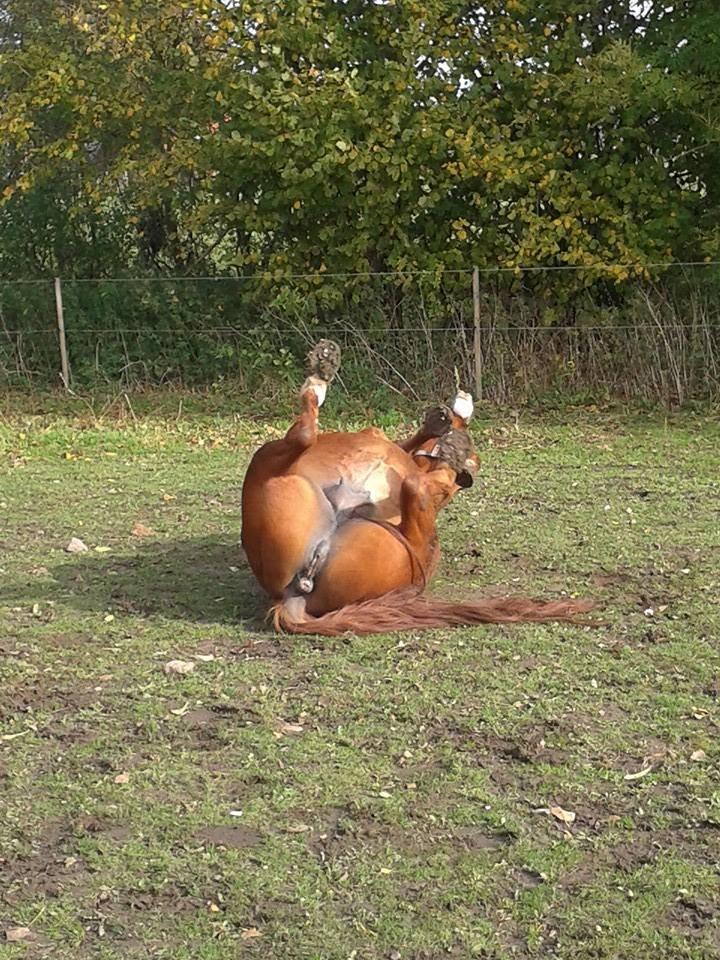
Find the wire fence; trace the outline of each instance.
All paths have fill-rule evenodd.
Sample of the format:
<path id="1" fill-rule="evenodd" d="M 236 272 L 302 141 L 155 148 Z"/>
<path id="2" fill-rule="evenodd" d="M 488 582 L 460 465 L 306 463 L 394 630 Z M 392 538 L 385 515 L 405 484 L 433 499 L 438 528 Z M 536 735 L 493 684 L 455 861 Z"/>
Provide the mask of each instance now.
<path id="1" fill-rule="evenodd" d="M 441 267 L 433 269 L 413 269 L 386 271 L 316 271 L 303 273 L 274 271 L 261 271 L 250 274 L 224 275 L 189 275 L 151 276 L 142 278 L 122 276 L 108 277 L 77 277 L 67 279 L 72 283 L 90 283 L 94 284 L 160 282 L 168 283 L 204 281 L 221 282 L 256 282 L 260 280 L 282 280 L 303 279 L 314 280 L 326 278 L 435 276 L 442 275 L 464 275 L 469 277 L 476 273 L 485 275 L 506 274 L 607 271 L 626 270 L 634 273 L 683 268 L 720 267 L 720 261 L 707 258 L 699 260 L 649 262 L 644 264 L 625 262 L 599 262 L 594 264 L 518 265 L 479 267 L 452 269 Z M 0 286 L 50 283 L 54 282 L 54 277 L 38 278 L 0 278 Z"/>
<path id="2" fill-rule="evenodd" d="M 148 385 L 207 385 L 227 380 L 256 393 L 269 383 L 296 382 L 307 347 L 321 337 L 337 339 L 345 353 L 343 379 L 349 389 L 363 392 L 371 402 L 383 393 L 417 399 L 436 395 L 460 380 L 483 399 L 513 403 L 547 393 L 642 399 L 669 404 L 720 398 L 720 261 L 691 260 L 642 265 L 617 264 L 525 266 L 392 272 L 259 273 L 246 276 L 194 276 L 0 279 L 0 385 L 42 388 L 61 384 L 83 390 L 111 384 L 127 390 Z M 620 279 L 619 270 L 633 274 Z"/>

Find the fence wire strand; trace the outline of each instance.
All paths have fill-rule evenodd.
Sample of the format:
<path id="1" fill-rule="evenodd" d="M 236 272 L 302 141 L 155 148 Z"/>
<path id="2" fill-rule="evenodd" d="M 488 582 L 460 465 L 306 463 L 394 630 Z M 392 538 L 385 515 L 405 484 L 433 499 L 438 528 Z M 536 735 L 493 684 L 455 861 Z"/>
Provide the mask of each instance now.
<path id="1" fill-rule="evenodd" d="M 319 271 L 303 273 L 268 271 L 242 275 L 193 275 L 130 277 L 65 277 L 62 282 L 69 284 L 118 283 L 166 283 L 199 281 L 212 282 L 251 282 L 257 280 L 274 280 L 278 282 L 295 279 L 350 278 L 432 276 L 440 278 L 445 275 L 470 276 L 475 270 L 484 275 L 512 273 L 516 274 L 546 272 L 571 272 L 613 270 L 631 270 L 635 271 L 675 269 L 720 266 L 720 260 L 687 260 L 645 263 L 619 263 L 535 265 L 495 266 L 464 268 L 413 269 L 388 271 Z M 24 279 L 0 278 L 0 285 L 54 283 L 54 277 Z"/>
<path id="2" fill-rule="evenodd" d="M 125 327 L 91 328 L 78 328 L 67 325 L 67 333 L 88 335 L 141 333 L 151 337 L 156 334 L 190 336 L 197 336 L 209 333 L 231 333 L 239 336 L 253 334 L 257 330 L 230 326 L 201 327 L 195 330 L 179 327 L 166 328 L 148 327 L 129 328 Z M 541 333 L 570 332 L 574 333 L 593 332 L 611 333 L 618 331 L 649 329 L 658 329 L 657 323 L 641 323 L 637 324 L 575 325 L 554 325 L 550 326 L 486 324 L 483 328 L 484 333 L 510 333 L 514 331 Z M 379 332 L 386 336 L 394 336 L 410 333 L 422 333 L 431 334 L 456 332 L 459 336 L 462 331 L 458 326 L 386 328 Z M 373 331 L 356 327 L 333 328 L 324 324 L 310 330 L 314 334 L 352 335 L 358 333 L 372 335 Z M 56 331 L 52 326 L 43 327 L 5 330 L 0 331 L 10 335 L 23 335 L 29 332 L 48 334 Z M 668 329 L 698 329 L 698 324 L 685 322 L 668 324 Z M 280 326 L 273 324 L 273 330 L 282 333 L 301 333 L 298 326 Z"/>

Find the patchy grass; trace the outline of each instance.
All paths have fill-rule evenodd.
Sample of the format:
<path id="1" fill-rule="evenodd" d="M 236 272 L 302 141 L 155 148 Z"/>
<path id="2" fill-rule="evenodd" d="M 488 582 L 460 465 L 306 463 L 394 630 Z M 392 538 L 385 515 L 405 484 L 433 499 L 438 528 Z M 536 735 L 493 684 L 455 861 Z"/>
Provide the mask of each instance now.
<path id="1" fill-rule="evenodd" d="M 263 623 L 263 605 L 237 549 L 241 476 L 252 448 L 285 426 L 271 417 L 251 419 L 175 399 L 165 408 L 135 401 L 96 409 L 77 401 L 68 417 L 15 402 L 0 426 L 0 800 L 0 928 L 29 927 L 32 936 L 3 950 L 8 957 L 103 958 L 338 960 L 468 958 L 711 958 L 720 950 L 720 789 L 718 785 L 720 524 L 719 428 L 709 417 L 633 418 L 597 412 L 538 420 L 480 416 L 474 431 L 484 462 L 480 482 L 448 508 L 441 523 L 445 559 L 435 591 L 462 594 L 492 589 L 552 597 L 565 590 L 599 599 L 606 625 L 594 630 L 565 626 L 481 628 L 343 640 L 277 637 Z M 196 663 L 188 676 L 167 676 L 162 665 L 175 657 Z M 87 542 L 86 555 L 63 552 L 73 535 Z M 570 824 L 547 812 L 552 806 L 576 815 Z"/>

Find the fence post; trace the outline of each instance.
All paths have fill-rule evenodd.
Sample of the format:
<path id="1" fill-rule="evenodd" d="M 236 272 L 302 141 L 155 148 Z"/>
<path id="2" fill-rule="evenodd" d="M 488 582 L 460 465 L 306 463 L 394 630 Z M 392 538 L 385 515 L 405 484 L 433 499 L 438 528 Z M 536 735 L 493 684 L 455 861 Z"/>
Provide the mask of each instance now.
<path id="1" fill-rule="evenodd" d="M 66 390 L 70 390 L 70 374 L 67 351 L 61 283 L 60 277 L 55 277 L 54 282 L 55 301 L 61 362 L 61 377 Z"/>
<path id="2" fill-rule="evenodd" d="M 480 287 L 479 269 L 476 265 L 473 269 L 472 280 L 473 303 L 474 313 L 474 335 L 473 339 L 474 353 L 475 397 L 478 400 L 482 400 L 483 387 L 482 380 L 482 360 L 481 337 L 481 329 L 480 324 L 481 320 Z"/>

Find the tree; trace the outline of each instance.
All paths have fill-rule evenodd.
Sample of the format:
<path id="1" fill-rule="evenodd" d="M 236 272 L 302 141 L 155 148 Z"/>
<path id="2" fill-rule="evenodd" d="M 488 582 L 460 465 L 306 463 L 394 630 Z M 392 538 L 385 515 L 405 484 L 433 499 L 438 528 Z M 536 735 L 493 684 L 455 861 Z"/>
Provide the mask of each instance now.
<path id="1" fill-rule="evenodd" d="M 717 131 L 715 115 L 699 108 L 709 80 L 702 77 L 698 42 L 707 43 L 707 22 L 693 15 L 689 2 L 674 15 L 652 3 L 639 10 L 625 0 L 491 0 L 481 5 L 454 0 L 363 2 L 359 0 L 243 0 L 232 5 L 213 0 L 77 2 L 14 0 L 11 13 L 17 39 L 0 53 L 3 215 L 17 233 L 39 238 L 47 226 L 46 248 L 27 268 L 90 271 L 138 270 L 345 271 L 465 268 L 471 265 L 551 264 L 586 267 L 573 283 L 618 278 L 713 242 L 709 222 L 717 204 L 714 155 L 699 146 Z M 7 246 L 0 251 L 0 266 L 20 269 Z M 712 194 L 712 211 L 699 215 Z"/>

